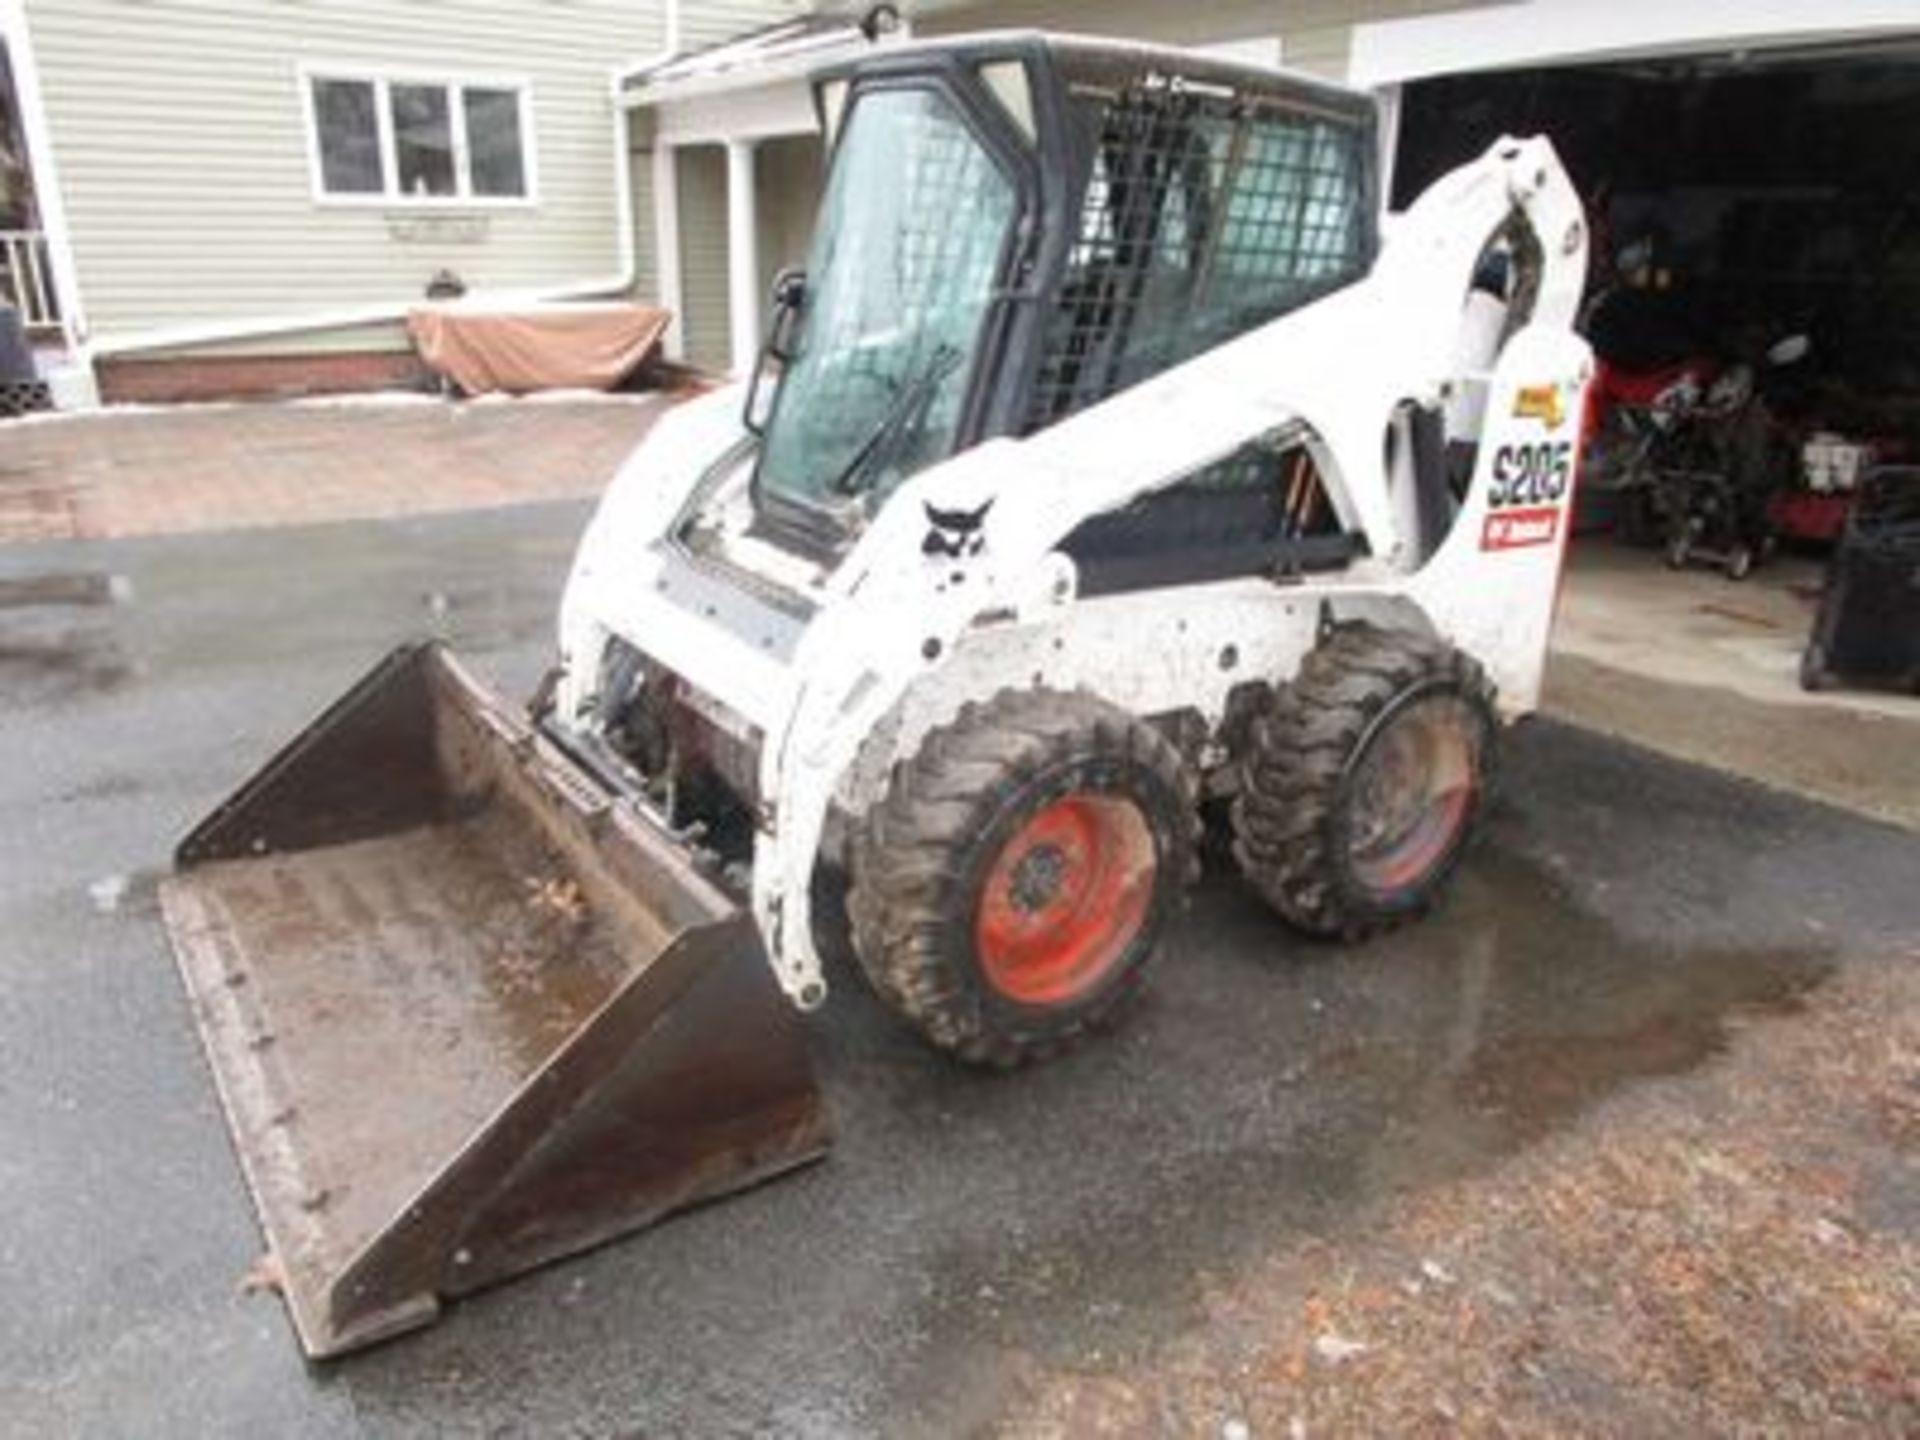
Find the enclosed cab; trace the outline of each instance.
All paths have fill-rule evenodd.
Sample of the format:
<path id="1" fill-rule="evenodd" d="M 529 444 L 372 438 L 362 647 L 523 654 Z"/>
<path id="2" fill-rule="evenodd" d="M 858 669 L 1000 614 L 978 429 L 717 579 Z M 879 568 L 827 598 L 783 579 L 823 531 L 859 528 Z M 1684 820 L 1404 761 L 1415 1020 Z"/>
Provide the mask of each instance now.
<path id="1" fill-rule="evenodd" d="M 1370 100 L 1293 76 L 1125 45 L 1014 36 L 886 53 L 819 85 L 819 105 L 834 157 L 806 274 L 780 286 L 776 347 L 786 359 L 757 456 L 756 493 L 768 529 L 840 544 L 904 477 L 990 436 L 1025 436 L 1366 275 L 1376 254 L 1375 117 Z"/>

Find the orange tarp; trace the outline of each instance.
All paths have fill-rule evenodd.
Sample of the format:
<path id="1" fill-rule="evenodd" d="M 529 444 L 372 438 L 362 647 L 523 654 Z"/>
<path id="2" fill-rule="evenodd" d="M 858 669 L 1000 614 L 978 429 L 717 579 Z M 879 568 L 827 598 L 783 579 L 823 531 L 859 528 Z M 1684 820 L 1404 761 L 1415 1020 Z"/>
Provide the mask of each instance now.
<path id="1" fill-rule="evenodd" d="M 407 323 L 415 348 L 430 367 L 470 395 L 491 392 L 523 393 L 554 388 L 611 389 L 642 363 L 658 343 L 670 320 L 669 310 L 630 303 L 558 304 L 518 309 L 487 308 L 456 302 L 413 309 Z"/>

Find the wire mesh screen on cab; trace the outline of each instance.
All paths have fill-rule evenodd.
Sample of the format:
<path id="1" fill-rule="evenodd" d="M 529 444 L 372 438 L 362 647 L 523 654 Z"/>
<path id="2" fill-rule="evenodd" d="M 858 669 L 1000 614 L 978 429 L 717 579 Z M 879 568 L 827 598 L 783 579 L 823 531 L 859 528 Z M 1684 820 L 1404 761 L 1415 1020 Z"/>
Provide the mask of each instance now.
<path id="1" fill-rule="evenodd" d="M 1351 120 L 1204 87 L 1188 87 L 1155 74 L 1114 92 L 1075 96 L 1081 119 L 1095 137 L 1081 204 L 1078 237 L 1068 257 L 1059 305 L 1048 326 L 1028 428 L 1037 429 L 1363 275 L 1372 255 L 1371 200 L 1366 178 L 1367 134 Z"/>

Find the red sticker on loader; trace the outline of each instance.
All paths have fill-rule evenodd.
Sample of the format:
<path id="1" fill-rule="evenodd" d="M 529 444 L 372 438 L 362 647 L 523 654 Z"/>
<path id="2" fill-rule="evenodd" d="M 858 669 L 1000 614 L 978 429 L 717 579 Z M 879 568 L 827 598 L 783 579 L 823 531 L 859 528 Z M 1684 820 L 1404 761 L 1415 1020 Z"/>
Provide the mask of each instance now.
<path id="1" fill-rule="evenodd" d="M 1562 509 L 1555 505 L 1496 511 L 1485 518 L 1481 546 L 1483 550 L 1501 550 L 1548 544 L 1556 540 Z"/>

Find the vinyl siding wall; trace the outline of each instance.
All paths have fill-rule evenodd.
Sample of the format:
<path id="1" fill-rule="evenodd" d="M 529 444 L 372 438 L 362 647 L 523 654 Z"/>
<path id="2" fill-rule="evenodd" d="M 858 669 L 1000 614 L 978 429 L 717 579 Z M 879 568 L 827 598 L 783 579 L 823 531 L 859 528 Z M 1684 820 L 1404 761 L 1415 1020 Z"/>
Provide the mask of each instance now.
<path id="1" fill-rule="evenodd" d="M 818 134 L 779 137 L 761 143 L 757 152 L 756 179 L 758 228 L 757 250 L 763 294 L 770 294 L 774 277 L 785 268 L 802 266 L 806 261 L 823 180 L 824 146 Z"/>
<path id="2" fill-rule="evenodd" d="M 701 48 L 804 13 L 809 7 L 805 0 L 681 0 L 680 23 L 680 49 L 687 50 Z"/>
<path id="3" fill-rule="evenodd" d="M 644 134 L 644 112 L 640 112 L 630 132 L 631 148 L 629 166 L 632 190 L 631 222 L 633 227 L 634 295 L 649 302 L 659 297 L 658 251 L 656 230 L 654 157 L 649 138 Z"/>
<path id="4" fill-rule="evenodd" d="M 26 0 L 88 318 L 94 337 L 107 340 L 168 327 L 409 302 L 442 267 L 454 271 L 473 289 L 555 289 L 617 275 L 614 126 L 608 83 L 617 64 L 656 53 L 666 38 L 664 0 L 183 0 Z M 406 68 L 457 81 L 463 74 L 526 80 L 538 203 L 516 208 L 327 205 L 312 197 L 301 63 Z M 683 1 L 683 44 L 700 43 L 789 14 L 787 0 Z M 336 347 L 336 338 L 311 333 L 273 342 L 277 351 Z M 397 338 L 397 329 L 358 332 Z"/>
<path id="5" fill-rule="evenodd" d="M 675 159 L 680 234 L 683 350 L 688 362 L 717 371 L 726 371 L 730 356 L 729 252 L 727 218 L 727 152 L 723 145 L 692 145 L 676 148 Z"/>
<path id="6" fill-rule="evenodd" d="M 1217 0 L 1208 4 L 1170 5 L 1158 0 L 992 0 L 923 16 L 915 27 L 923 35 L 1005 27 L 1040 27 L 1187 45 L 1277 35 L 1282 39 L 1284 65 L 1344 81 L 1354 24 L 1450 10 L 1480 8 L 1488 0 Z"/>

